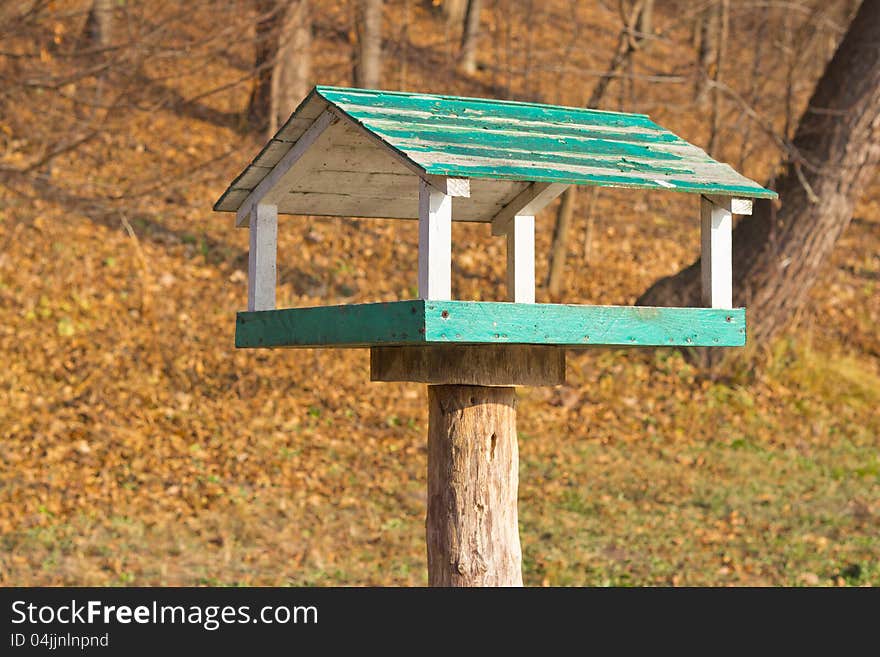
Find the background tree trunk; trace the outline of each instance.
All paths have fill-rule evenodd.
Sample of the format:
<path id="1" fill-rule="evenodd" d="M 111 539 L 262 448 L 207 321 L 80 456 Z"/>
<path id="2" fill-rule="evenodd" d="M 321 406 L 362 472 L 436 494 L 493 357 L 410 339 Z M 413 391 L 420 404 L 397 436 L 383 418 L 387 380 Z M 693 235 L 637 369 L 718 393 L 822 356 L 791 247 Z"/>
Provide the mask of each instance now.
<path id="1" fill-rule="evenodd" d="M 430 586 L 522 586 L 521 553 L 517 515 L 518 461 L 514 388 L 458 385 L 429 385 L 428 389 L 429 415 L 428 458 L 428 507 L 426 524 L 429 582 Z"/>
<path id="2" fill-rule="evenodd" d="M 441 4 L 441 10 L 446 20 L 448 25 L 460 25 L 463 21 L 468 3 L 468 0 L 443 0 Z"/>
<path id="3" fill-rule="evenodd" d="M 255 65 L 256 77 L 248 108 L 248 122 L 271 136 L 287 118 L 307 92 L 311 83 L 311 20 L 308 0 L 257 0 L 256 7 L 258 14 L 256 29 Z"/>
<path id="4" fill-rule="evenodd" d="M 382 57 L 382 0 L 357 0 L 355 21 L 356 45 L 354 68 L 354 83 L 356 87 L 376 88 L 380 85 L 381 79 Z"/>
<path id="5" fill-rule="evenodd" d="M 81 41 L 83 48 L 105 47 L 111 43 L 113 35 L 113 4 L 113 0 L 93 0 L 83 31 Z"/>
<path id="6" fill-rule="evenodd" d="M 480 18 L 482 7 L 482 0 L 469 0 L 465 17 L 461 43 L 460 62 L 462 71 L 466 74 L 471 75 L 476 72 L 476 48 L 479 37 Z"/>
<path id="7" fill-rule="evenodd" d="M 610 83 L 631 57 L 636 50 L 642 47 L 644 39 L 634 34 L 635 26 L 642 24 L 642 15 L 646 8 L 651 13 L 650 22 L 653 15 L 653 0 L 637 0 L 633 5 L 628 16 L 625 16 L 615 51 L 606 71 L 597 82 L 586 105 L 589 108 L 597 108 L 604 97 Z M 548 266 L 547 287 L 552 300 L 560 294 L 568 246 L 568 231 L 576 203 L 577 187 L 572 185 L 563 193 L 554 225 L 554 234 Z"/>
<path id="8" fill-rule="evenodd" d="M 643 42 L 646 38 L 653 35 L 654 0 L 644 0 L 642 8 L 638 18 L 637 27 L 638 34 L 633 36 L 639 43 Z"/>
<path id="9" fill-rule="evenodd" d="M 111 57 L 111 51 L 101 51 L 111 44 L 113 37 L 114 15 L 114 0 L 93 0 L 78 42 L 79 49 L 85 52 L 90 59 L 106 61 Z M 78 105 L 74 109 L 74 114 L 79 118 L 89 117 L 94 119 L 97 107 L 101 105 L 104 92 L 106 73 L 99 73 L 94 90 L 94 105 L 90 108 L 84 108 Z M 47 176 L 51 176 L 52 163 L 48 162 L 45 170 Z"/>
<path id="10" fill-rule="evenodd" d="M 778 213 L 770 202 L 757 202 L 753 216 L 743 218 L 733 232 L 734 304 L 748 306 L 749 339 L 762 345 L 782 330 L 805 301 L 806 296 L 852 216 L 854 205 L 876 172 L 880 155 L 880 0 L 864 0 L 818 83 L 796 131 L 792 150 L 777 186 L 782 204 Z M 683 306 L 700 304 L 700 260 L 677 274 L 657 281 L 637 302 L 642 305 Z M 719 355 L 703 356 L 707 365 L 718 359 Z"/>
<path id="11" fill-rule="evenodd" d="M 714 25 L 717 30 L 715 37 L 715 48 L 712 72 L 712 83 L 710 90 L 711 99 L 710 114 L 710 135 L 706 149 L 709 155 L 715 157 L 717 148 L 717 141 L 720 129 L 722 96 L 718 84 L 721 80 L 721 75 L 725 57 L 729 30 L 729 0 L 719 0 L 716 4 L 716 20 Z"/>
<path id="12" fill-rule="evenodd" d="M 719 27 L 721 18 L 721 6 L 719 0 L 715 0 L 702 11 L 698 18 L 694 33 L 697 49 L 697 72 L 695 77 L 694 100 L 700 105 L 704 105 L 708 97 L 709 86 L 718 46 L 717 38 L 720 31 Z"/>
<path id="13" fill-rule="evenodd" d="M 550 254 L 550 265 L 548 273 L 547 287 L 551 298 L 556 299 L 560 292 L 567 250 L 567 240 L 568 230 L 571 223 L 576 202 L 576 187 L 572 186 L 562 196 L 556 219 Z"/>
<path id="14" fill-rule="evenodd" d="M 311 87 L 311 52 L 312 30 L 309 0 L 294 0 L 289 2 L 282 17 L 278 51 L 272 79 L 272 108 L 268 130 L 271 136 L 284 123 Z"/>
<path id="15" fill-rule="evenodd" d="M 279 19 L 282 13 L 282 8 L 278 0 L 255 0 L 255 7 L 257 14 L 255 30 L 255 42 L 254 63 L 255 77 L 248 106 L 247 115 L 249 125 L 261 130 L 265 129 L 269 124 L 272 110 L 272 86 L 273 72 L 278 52 Z"/>

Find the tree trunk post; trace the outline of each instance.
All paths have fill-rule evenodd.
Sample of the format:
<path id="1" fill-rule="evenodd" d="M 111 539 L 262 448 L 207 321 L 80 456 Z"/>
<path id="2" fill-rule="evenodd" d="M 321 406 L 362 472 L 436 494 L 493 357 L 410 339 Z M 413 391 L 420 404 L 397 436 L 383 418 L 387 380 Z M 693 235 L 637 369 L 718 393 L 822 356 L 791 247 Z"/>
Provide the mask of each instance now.
<path id="1" fill-rule="evenodd" d="M 428 440 L 428 504 L 426 526 L 429 586 L 522 586 L 521 553 L 517 519 L 518 455 L 514 388 L 458 385 L 429 385 L 428 390 L 429 417 Z"/>
<path id="2" fill-rule="evenodd" d="M 563 348 L 543 345 L 446 345 L 420 347 L 372 347 L 371 352 L 371 380 L 376 381 L 412 381 L 428 383 L 428 452 L 426 536 L 429 586 L 459 587 L 488 586 L 522 586 L 521 553 L 518 526 L 518 451 L 516 425 L 515 385 L 555 385 L 564 383 L 565 361 Z"/>

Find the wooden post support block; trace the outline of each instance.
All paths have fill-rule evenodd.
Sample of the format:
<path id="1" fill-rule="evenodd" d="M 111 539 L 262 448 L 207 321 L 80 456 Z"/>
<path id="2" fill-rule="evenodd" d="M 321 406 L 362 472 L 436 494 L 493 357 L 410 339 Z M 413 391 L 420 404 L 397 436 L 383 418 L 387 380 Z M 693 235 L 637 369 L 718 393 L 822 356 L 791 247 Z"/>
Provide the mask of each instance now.
<path id="1" fill-rule="evenodd" d="M 559 347 L 547 345 L 516 344 L 512 345 L 443 345 L 371 347 L 371 381 L 407 381 L 434 384 L 453 384 L 491 386 L 546 386 L 559 385 L 565 383 L 565 350 Z"/>
<path id="2" fill-rule="evenodd" d="M 517 514 L 518 452 L 515 416 L 515 392 L 513 387 L 443 385 L 428 387 L 429 417 L 428 453 L 428 506 L 426 524 L 429 586 L 522 586 L 521 557 Z"/>

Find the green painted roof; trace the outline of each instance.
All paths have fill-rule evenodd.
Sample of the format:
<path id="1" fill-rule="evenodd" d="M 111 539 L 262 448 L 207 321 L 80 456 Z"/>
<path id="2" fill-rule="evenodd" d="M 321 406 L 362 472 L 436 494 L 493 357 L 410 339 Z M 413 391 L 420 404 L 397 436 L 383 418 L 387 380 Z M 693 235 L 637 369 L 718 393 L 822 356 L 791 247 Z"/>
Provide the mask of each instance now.
<path id="1" fill-rule="evenodd" d="M 655 123 L 646 115 L 488 99 L 318 86 L 215 205 L 216 210 L 234 211 L 321 111 L 330 105 L 428 174 L 481 179 L 641 188 L 759 198 L 774 198 L 778 195 L 739 174 L 731 166 L 713 160 L 705 152 Z"/>

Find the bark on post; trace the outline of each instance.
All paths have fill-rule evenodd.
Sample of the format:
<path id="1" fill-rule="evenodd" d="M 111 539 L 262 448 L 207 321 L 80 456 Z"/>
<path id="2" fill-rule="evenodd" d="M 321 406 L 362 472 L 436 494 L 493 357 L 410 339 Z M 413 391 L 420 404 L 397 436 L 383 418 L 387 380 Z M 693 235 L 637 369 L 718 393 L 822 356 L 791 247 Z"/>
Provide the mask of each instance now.
<path id="1" fill-rule="evenodd" d="M 514 388 L 458 385 L 430 385 L 428 389 L 429 408 L 427 545 L 429 586 L 522 586 L 521 557 L 517 515 L 518 463 Z"/>
<path id="2" fill-rule="evenodd" d="M 429 420 L 428 437 L 428 503 L 426 527 L 429 585 L 434 586 L 522 586 L 521 555 L 517 517 L 518 463 L 515 398 L 515 385 L 550 386 L 565 383 L 565 350 L 551 345 L 496 344 L 488 345 L 454 345 L 371 347 L 371 381 L 408 381 L 428 383 Z"/>

